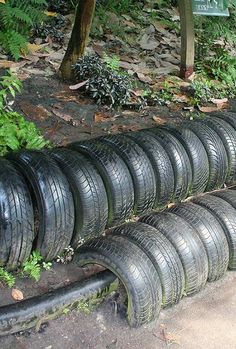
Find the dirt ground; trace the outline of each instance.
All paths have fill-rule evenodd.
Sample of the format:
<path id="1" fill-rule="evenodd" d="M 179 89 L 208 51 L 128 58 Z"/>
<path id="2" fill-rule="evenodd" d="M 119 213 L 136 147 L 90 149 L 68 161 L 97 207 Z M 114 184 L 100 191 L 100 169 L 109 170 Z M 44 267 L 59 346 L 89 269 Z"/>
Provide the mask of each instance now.
<path id="1" fill-rule="evenodd" d="M 189 349 L 236 349 L 236 272 L 228 272 L 224 278 L 217 282 L 207 285 L 203 291 L 193 297 L 184 299 L 177 305 L 169 309 L 163 310 L 158 321 L 139 329 L 130 329 L 122 312 L 115 312 L 114 297 L 109 297 L 94 311 L 90 315 L 74 311 L 51 322 L 42 327 L 38 334 L 32 330 L 20 335 L 16 335 L 0 338 L 0 349 L 7 349 L 162 349 L 167 347 Z M 153 126 L 167 121 L 175 123 L 190 116 L 190 112 L 174 106 L 170 109 L 162 106 L 149 107 L 142 111 L 127 110 L 121 113 L 110 112 L 95 105 L 83 96 L 69 90 L 68 84 L 61 82 L 55 77 L 36 76 L 24 81 L 24 93 L 16 99 L 16 109 L 25 115 L 27 119 L 35 122 L 41 129 L 46 138 L 56 145 L 60 146 L 72 142 L 92 138 L 107 133 L 125 132 Z M 17 280 L 16 287 L 21 290 L 26 298 L 57 288 L 84 277 L 84 272 L 70 264 L 65 266 L 57 264 L 52 270 L 43 272 L 41 279 L 38 283 L 28 280 Z M 1 287 L 0 306 L 13 302 L 10 289 Z M 236 103 L 231 103 L 232 109 L 236 110 Z"/>
<path id="2" fill-rule="evenodd" d="M 162 311 L 158 321 L 138 329 L 130 329 L 122 315 L 115 313 L 114 309 L 113 298 L 109 297 L 94 311 L 88 315 L 74 311 L 69 314 L 51 322 L 38 333 L 33 331 L 27 332 L 23 335 L 16 335 L 0 338 L 0 349 L 7 349 L 120 349 L 163 349 L 170 346 L 174 349 L 180 348 L 185 349 L 236 349 L 236 272 L 227 272 L 226 276 L 218 282 L 207 284 L 204 290 L 192 297 L 183 299 L 178 305 Z"/>
<path id="3" fill-rule="evenodd" d="M 189 113 L 182 112 L 181 108 L 174 106 L 172 112 L 165 106 L 148 107 L 141 111 L 132 109 L 119 112 L 109 111 L 96 105 L 96 104 L 76 91 L 71 91 L 68 84 L 61 81 L 56 76 L 48 78 L 44 76 L 35 76 L 24 81 L 24 92 L 16 98 L 15 108 L 20 112 L 29 120 L 33 121 L 42 131 L 47 139 L 51 141 L 56 145 L 64 145 L 70 142 L 78 141 L 91 138 L 108 133 L 115 133 L 133 131 L 143 128 L 147 128 L 167 121 L 175 123 L 181 120 L 185 117 L 189 118 Z"/>

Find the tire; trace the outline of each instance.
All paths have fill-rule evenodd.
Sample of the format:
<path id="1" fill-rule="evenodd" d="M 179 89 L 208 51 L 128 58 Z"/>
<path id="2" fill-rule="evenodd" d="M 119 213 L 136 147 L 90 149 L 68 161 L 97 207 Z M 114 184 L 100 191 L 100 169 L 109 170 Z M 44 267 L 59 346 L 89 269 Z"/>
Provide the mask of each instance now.
<path id="1" fill-rule="evenodd" d="M 234 112 L 229 112 L 219 111 L 221 112 L 216 112 L 210 113 L 210 116 L 213 116 L 224 120 L 229 124 L 236 130 L 236 113 Z"/>
<path id="2" fill-rule="evenodd" d="M 176 214 L 185 220 L 194 228 L 202 242 L 205 248 L 207 254 L 209 270 L 208 275 L 208 281 L 215 281 L 224 275 L 228 267 L 229 259 L 229 249 L 226 237 L 222 228 L 219 222 L 211 212 L 205 208 L 195 204 L 189 202 L 187 203 L 183 203 L 174 207 L 170 208 L 170 212 Z"/>
<path id="3" fill-rule="evenodd" d="M 192 172 L 192 186 L 189 193 L 191 195 L 195 195 L 199 193 L 203 193 L 205 190 L 208 182 L 209 174 L 209 163 L 207 154 L 205 149 L 202 143 L 198 137 L 192 131 L 187 128 L 181 128 L 173 127 L 167 126 L 169 127 L 165 127 L 173 136 L 177 138 L 187 152 L 191 164 Z"/>
<path id="4" fill-rule="evenodd" d="M 153 129 L 148 129 L 143 132 L 154 135 L 155 138 L 159 141 L 170 157 L 174 172 L 175 187 L 175 191 L 173 199 L 175 201 L 181 201 L 187 197 L 192 184 L 192 174 L 190 161 L 186 152 L 184 148 L 180 142 L 174 137 L 169 133 L 159 128 L 151 128 Z"/>
<path id="5" fill-rule="evenodd" d="M 157 231 L 158 230 L 144 223 L 137 222 L 135 223 L 129 223 L 112 230 L 112 235 L 121 235 L 133 242 L 149 257 L 158 273 L 162 287 L 162 303 L 164 307 L 177 303 L 178 303 L 182 296 L 184 291 L 185 281 L 184 271 L 179 257 L 173 246 L 165 236 Z"/>
<path id="6" fill-rule="evenodd" d="M 201 196 L 193 199 L 193 202 L 208 209 L 209 211 L 213 213 L 220 223 L 223 229 L 226 236 L 229 247 L 229 269 L 236 270 L 236 222 L 235 218 L 236 216 L 236 212 L 234 208 L 227 202 L 221 198 L 209 194 L 207 195 Z"/>
<path id="7" fill-rule="evenodd" d="M 71 150 L 61 148 L 50 151 L 50 155 L 58 164 L 61 170 L 67 178 L 70 186 L 70 189 L 73 195 L 75 210 L 75 228 L 72 241 L 72 246 L 75 250 L 85 241 L 91 238 L 99 235 L 104 231 L 107 224 L 108 216 L 108 202 L 105 187 L 101 177 L 94 166 L 83 155 Z"/>
<path id="8" fill-rule="evenodd" d="M 228 164 L 226 151 L 224 147 L 223 143 L 219 137 L 216 132 L 202 122 L 194 121 L 192 122 L 188 122 L 183 124 L 183 128 L 184 127 L 188 128 L 196 134 L 202 142 L 206 150 L 208 156 L 209 164 L 209 170 L 210 172 L 208 182 L 206 187 L 206 191 L 210 191 L 222 187 L 225 181 L 227 175 L 228 169 Z"/>
<path id="9" fill-rule="evenodd" d="M 68 182 L 54 160 L 42 152 L 38 151 L 33 151 L 25 150 L 17 153 L 10 153 L 8 156 L 20 170 L 27 180 L 31 188 L 32 194 L 36 202 L 38 218 L 39 220 L 38 233 L 36 239 L 36 248 L 45 260 L 52 260 L 64 251 L 65 248 L 70 244 L 74 228 L 74 207 L 72 194 L 69 188 Z"/>
<path id="10" fill-rule="evenodd" d="M 34 220 L 33 207 L 29 191 L 23 177 L 7 159 L 0 158 L 0 247 L 0 266 L 4 267 L 8 270 L 13 270 L 28 259 L 32 249 L 32 245 L 34 238 Z"/>
<path id="11" fill-rule="evenodd" d="M 127 292 L 128 298 L 128 320 L 131 326 L 136 327 L 149 322 L 158 316 L 161 307 L 162 293 L 160 280 L 157 272 L 147 255 L 133 243 L 124 237 L 118 236 L 108 236 L 104 237 L 100 237 L 89 241 L 79 248 L 78 252 L 73 260 L 81 266 L 88 264 L 99 264 L 112 271 L 122 282 Z"/>
<path id="12" fill-rule="evenodd" d="M 167 153 L 160 143 L 156 140 L 154 136 L 150 134 L 146 134 L 145 132 L 140 131 L 138 132 L 132 132 L 127 134 L 127 136 L 137 143 L 144 151 L 148 157 L 152 165 L 155 174 L 156 182 L 156 199 L 154 204 L 154 208 L 161 208 L 167 206 L 172 200 L 174 193 L 174 174 L 172 165 L 169 157 Z"/>
<path id="13" fill-rule="evenodd" d="M 191 295 L 197 292 L 203 288 L 207 280 L 208 272 L 208 262 L 206 253 L 203 244 L 193 228 L 184 220 L 173 213 L 165 212 L 159 213 L 152 213 L 141 218 L 140 221 L 148 224 L 154 227 L 165 236 L 172 243 L 178 254 L 182 263 L 185 274 L 185 291 L 187 295 Z"/>
<path id="14" fill-rule="evenodd" d="M 207 117 L 204 121 L 206 124 L 216 132 L 222 141 L 224 145 L 227 154 L 228 162 L 228 173 L 226 179 L 226 184 L 231 184 L 235 183 L 236 179 L 236 133 L 235 129 L 224 120 L 216 117 Z"/>
<path id="15" fill-rule="evenodd" d="M 156 184 L 155 175 L 151 163 L 142 148 L 137 145 L 134 141 L 127 137 L 123 135 L 115 135 L 111 136 L 103 136 L 98 139 L 99 142 L 106 144 L 114 150 L 124 161 L 129 169 L 133 181 L 134 189 L 134 213 L 138 215 L 143 214 L 149 212 L 153 208 L 156 198 Z"/>
<path id="16" fill-rule="evenodd" d="M 109 146 L 93 141 L 88 142 L 72 143 L 70 147 L 86 156 L 94 165 L 102 178 L 106 189 L 108 201 L 108 227 L 117 225 L 124 222 L 124 221 L 132 216 L 134 207 L 134 191 L 132 179 L 128 169 L 124 162 Z"/>
<path id="17" fill-rule="evenodd" d="M 211 195 L 213 195 L 217 197 L 219 197 L 229 203 L 235 210 L 236 208 L 236 192 L 235 190 L 227 189 L 226 190 L 222 190 L 216 191 L 211 193 Z"/>

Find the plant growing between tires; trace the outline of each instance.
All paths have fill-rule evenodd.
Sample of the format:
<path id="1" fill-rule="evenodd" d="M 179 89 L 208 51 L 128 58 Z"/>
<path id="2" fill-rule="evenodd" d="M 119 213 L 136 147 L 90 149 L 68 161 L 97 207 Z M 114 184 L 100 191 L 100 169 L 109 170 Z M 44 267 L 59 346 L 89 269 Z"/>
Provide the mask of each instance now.
<path id="1" fill-rule="evenodd" d="M 50 270 L 52 265 L 52 263 L 50 262 L 45 262 L 44 263 L 43 258 L 38 251 L 33 251 L 29 258 L 26 262 L 24 262 L 22 266 L 22 270 L 21 274 L 24 276 L 28 276 L 36 281 L 39 281 L 41 274 L 42 270 Z"/>

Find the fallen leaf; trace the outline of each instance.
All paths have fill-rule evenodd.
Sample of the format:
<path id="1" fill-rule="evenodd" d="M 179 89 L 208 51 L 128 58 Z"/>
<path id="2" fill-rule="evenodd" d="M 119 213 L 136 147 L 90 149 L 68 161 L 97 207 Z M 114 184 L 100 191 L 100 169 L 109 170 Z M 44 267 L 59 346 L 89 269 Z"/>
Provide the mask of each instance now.
<path id="1" fill-rule="evenodd" d="M 84 86 L 85 84 L 86 86 L 86 83 L 90 80 L 88 79 L 85 81 L 81 82 L 74 85 L 69 86 L 70 89 L 72 90 L 76 90 Z"/>
<path id="2" fill-rule="evenodd" d="M 29 51 L 31 52 L 35 52 L 40 51 L 44 46 L 45 48 L 45 44 L 41 45 L 29 43 L 28 44 L 27 46 Z"/>
<path id="3" fill-rule="evenodd" d="M 12 289 L 11 295 L 13 299 L 19 301 L 24 299 L 23 293 L 19 290 L 17 289 Z"/>
<path id="4" fill-rule="evenodd" d="M 55 12 L 48 11 L 44 11 L 44 14 L 47 16 L 56 17 L 57 15 L 57 13 Z"/>
<path id="5" fill-rule="evenodd" d="M 198 108 L 201 112 L 208 113 L 213 112 L 218 110 L 220 109 L 216 106 L 198 106 Z"/>
<path id="6" fill-rule="evenodd" d="M 99 113 L 95 113 L 94 116 L 94 121 L 95 123 L 107 121 L 114 121 L 115 119 L 115 117 L 111 117 L 110 115 L 106 114 L 99 112 L 101 113 L 97 112 Z"/>
<path id="7" fill-rule="evenodd" d="M 159 41 L 158 43 L 155 39 L 150 38 L 150 36 L 148 34 L 144 34 L 139 42 L 140 47 L 145 50 L 152 50 L 156 49 L 159 45 Z"/>
<path id="8" fill-rule="evenodd" d="M 15 62 L 7 60 L 0 60 L 0 68 L 14 68 L 21 67 L 27 63 L 28 62 L 23 61 L 19 62 Z"/>
<path id="9" fill-rule="evenodd" d="M 150 84 L 151 82 L 152 84 L 152 80 L 149 76 L 145 76 L 143 73 L 137 72 L 137 75 L 140 81 L 146 83 Z"/>
<path id="10" fill-rule="evenodd" d="M 20 107 L 22 111 L 29 119 L 34 120 L 46 120 L 51 114 L 47 109 L 40 105 L 36 106 L 27 102 L 24 101 L 20 102 Z"/>
<path id="11" fill-rule="evenodd" d="M 67 122 L 72 122 L 73 120 L 73 118 L 69 115 L 62 112 L 54 108 L 52 111 L 55 115 Z"/>
<path id="12" fill-rule="evenodd" d="M 0 4 L 1 3 L 5 4 L 5 0 L 0 0 Z"/>
<path id="13" fill-rule="evenodd" d="M 227 103 L 228 102 L 228 98 L 217 99 L 213 98 L 210 100 L 213 104 L 215 104 L 219 107 L 223 104 Z"/>
<path id="14" fill-rule="evenodd" d="M 162 118 L 157 116 L 153 116 L 152 118 L 157 124 L 162 125 L 166 123 L 166 121 Z"/>

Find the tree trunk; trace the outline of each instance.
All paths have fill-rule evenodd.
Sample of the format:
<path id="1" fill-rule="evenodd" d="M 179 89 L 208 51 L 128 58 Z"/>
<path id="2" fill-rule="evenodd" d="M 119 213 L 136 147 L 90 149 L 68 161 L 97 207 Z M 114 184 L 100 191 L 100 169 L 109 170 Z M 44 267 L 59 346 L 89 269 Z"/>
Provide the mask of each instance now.
<path id="1" fill-rule="evenodd" d="M 68 46 L 67 50 L 64 57 L 60 67 L 61 74 L 63 79 L 67 79 L 69 80 L 73 78 L 73 72 L 72 67 L 80 57 L 84 55 L 90 32 L 92 22 L 96 3 L 96 0 L 79 0 L 76 11 L 75 20 Z"/>
<path id="2" fill-rule="evenodd" d="M 187 79 L 193 72 L 194 66 L 194 43 L 195 39 L 194 30 L 194 22 L 192 8 L 192 0 L 179 0 L 179 7 L 181 27 L 181 59 L 180 74 L 181 78 Z"/>

